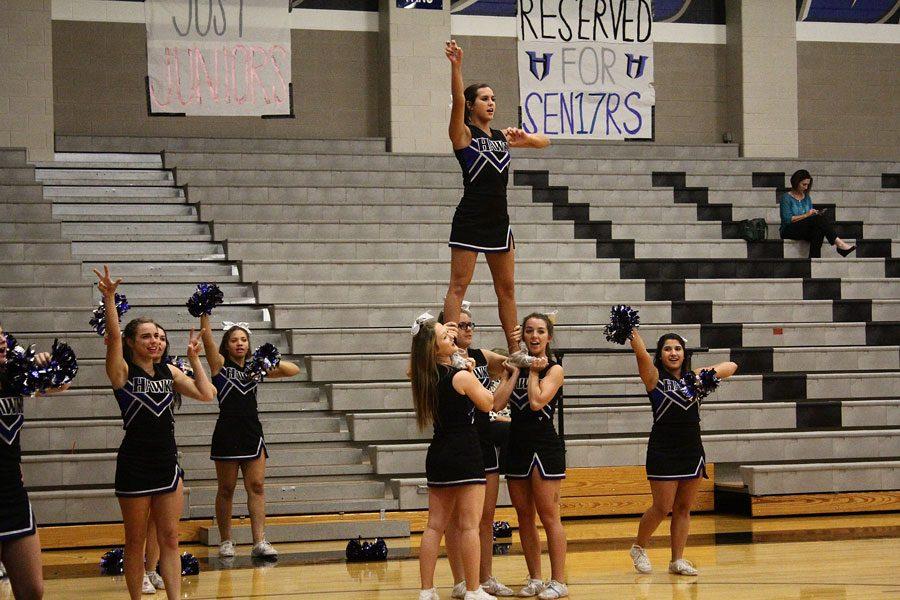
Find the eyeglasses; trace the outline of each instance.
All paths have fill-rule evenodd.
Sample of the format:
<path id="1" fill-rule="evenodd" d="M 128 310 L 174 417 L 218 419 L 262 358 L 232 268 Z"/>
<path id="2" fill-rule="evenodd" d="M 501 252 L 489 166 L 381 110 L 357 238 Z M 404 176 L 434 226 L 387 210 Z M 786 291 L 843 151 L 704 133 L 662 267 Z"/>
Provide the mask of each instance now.
<path id="1" fill-rule="evenodd" d="M 473 322 L 463 322 L 458 324 L 458 326 L 457 326 L 460 331 L 473 330 L 475 329 L 475 323 Z"/>

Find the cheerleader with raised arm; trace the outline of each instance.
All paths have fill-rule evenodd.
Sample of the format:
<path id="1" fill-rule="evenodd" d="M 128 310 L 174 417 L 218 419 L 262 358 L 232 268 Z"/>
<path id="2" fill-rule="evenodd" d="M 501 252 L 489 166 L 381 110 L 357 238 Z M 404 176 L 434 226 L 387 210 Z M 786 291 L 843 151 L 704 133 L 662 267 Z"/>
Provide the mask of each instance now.
<path id="1" fill-rule="evenodd" d="M 262 377 L 275 378 L 296 376 L 300 371 L 297 365 L 286 360 L 279 360 L 275 366 L 261 372 L 252 372 L 253 357 L 250 348 L 250 329 L 247 323 L 225 323 L 225 331 L 218 346 L 214 341 L 208 313 L 200 315 L 203 343 L 213 382 L 217 391 L 219 413 L 212 439 L 210 457 L 215 462 L 218 485 L 216 500 L 216 518 L 221 540 L 218 556 L 229 559 L 235 555 L 231 532 L 233 496 L 237 481 L 238 470 L 242 472 L 250 517 L 253 542 L 251 555 L 257 558 L 274 559 L 278 553 L 265 538 L 265 473 L 267 453 L 257 405 L 257 389 Z"/>
<path id="2" fill-rule="evenodd" d="M 697 569 L 682 556 L 689 532 L 691 509 L 694 503 L 701 479 L 706 477 L 705 464 L 706 460 L 701 438 L 699 406 L 701 398 L 715 387 L 718 380 L 732 376 L 738 368 L 734 362 L 724 362 L 709 367 L 692 369 L 690 355 L 684 338 L 673 332 L 659 337 L 654 356 L 650 356 L 637 329 L 630 331 L 630 343 L 636 357 L 639 373 L 651 403 L 653 422 L 646 455 L 646 471 L 654 503 L 641 517 L 637 538 L 630 552 L 636 570 L 641 573 L 651 573 L 651 565 L 645 550 L 653 533 L 671 511 L 671 558 L 668 569 L 670 573 L 691 576 L 699 574 Z"/>
<path id="3" fill-rule="evenodd" d="M 160 552 L 160 569 L 167 597 L 171 600 L 181 597 L 181 565 L 178 549 L 179 521 L 183 505 L 183 470 L 179 467 L 174 429 L 173 404 L 176 394 L 208 402 L 215 398 L 215 389 L 203 370 L 199 359 L 200 333 L 190 332 L 186 354 L 194 373 L 193 380 L 176 367 L 159 362 L 162 348 L 159 329 L 152 320 L 145 318 L 132 319 L 120 333 L 115 293 L 122 280 L 111 278 L 108 267 L 104 266 L 104 273 L 94 270 L 103 299 L 106 333 L 106 371 L 123 417 L 125 435 L 118 451 L 115 481 L 115 492 L 122 510 L 125 532 L 124 566 L 126 583 L 132 600 L 140 598 L 145 574 L 144 555 L 148 519 L 153 515 Z"/>
<path id="4" fill-rule="evenodd" d="M 566 536 L 561 520 L 559 500 L 561 481 L 565 478 L 566 464 L 563 440 L 555 430 L 553 420 L 556 408 L 563 394 L 564 371 L 562 366 L 554 361 L 550 345 L 553 338 L 553 320 L 546 314 L 532 313 L 523 320 L 521 332 L 528 354 L 534 359 L 526 370 L 506 363 L 514 386 L 499 388 L 495 394 L 495 411 L 510 404 L 512 420 L 510 429 L 505 470 L 510 497 L 518 518 L 520 538 L 529 574 L 517 596 L 524 597 L 537 596 L 543 600 L 569 596 L 565 582 Z M 546 533 L 551 567 L 551 580 L 545 584 L 541 575 L 541 544 L 534 515 L 539 517 Z"/>
<path id="5" fill-rule="evenodd" d="M 422 537 L 419 555 L 421 585 L 420 600 L 439 600 L 433 580 L 441 539 L 449 523 L 454 519 L 459 529 L 459 552 L 463 558 L 466 586 L 464 598 L 468 600 L 495 600 L 479 584 L 479 545 L 478 526 L 483 509 L 486 478 L 479 439 L 474 423 L 476 410 L 486 412 L 493 407 L 493 396 L 469 370 L 453 368 L 451 356 L 457 351 L 452 334 L 455 327 L 441 324 L 426 312 L 413 323 L 409 372 L 416 418 L 421 429 L 433 423 L 434 434 L 428 450 L 425 467 L 429 494 L 428 523 Z"/>
<path id="6" fill-rule="evenodd" d="M 43 584 L 40 540 L 36 527 L 36 521 L 23 480 L 21 469 L 21 448 L 19 435 L 24 421 L 25 396 L 10 360 L 10 354 L 17 350 L 9 346 L 7 335 L 0 324 L 0 559 L 8 577 L 14 597 L 21 600 L 37 600 L 43 597 Z M 52 358 L 50 354 L 43 352 L 35 355 L 33 364 L 39 367 L 47 366 Z M 63 391 L 69 387 L 68 382 L 61 385 L 50 387 L 39 393 L 50 394 Z"/>
<path id="7" fill-rule="evenodd" d="M 451 64 L 451 83 L 452 105 L 449 127 L 449 138 L 463 174 L 464 194 L 454 214 L 449 243 L 451 250 L 451 275 L 443 309 L 447 323 L 458 321 L 461 304 L 474 272 L 478 253 L 484 253 L 491 272 L 498 301 L 499 316 L 511 354 L 519 349 L 512 336 L 517 320 L 514 287 L 514 242 L 507 209 L 507 189 L 510 160 L 509 148 L 544 148 L 550 144 L 549 138 L 541 134 L 529 134 L 518 128 L 491 129 L 496 103 L 493 90 L 484 82 L 464 88 L 462 69 L 463 50 L 452 40 L 445 43 L 445 53 Z"/>

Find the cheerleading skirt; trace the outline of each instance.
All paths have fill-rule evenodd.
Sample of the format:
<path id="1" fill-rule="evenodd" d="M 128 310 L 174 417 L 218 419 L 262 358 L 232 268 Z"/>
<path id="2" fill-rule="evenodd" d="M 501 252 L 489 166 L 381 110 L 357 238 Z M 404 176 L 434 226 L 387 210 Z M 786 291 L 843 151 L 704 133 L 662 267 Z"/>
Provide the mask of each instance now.
<path id="1" fill-rule="evenodd" d="M 506 252 L 515 247 L 508 214 L 505 208 L 505 199 L 475 200 L 463 198 L 454 214 L 449 242 L 450 247 L 476 252 L 489 253 L 499 253 Z M 485 208 L 485 205 L 491 206 L 496 204 L 496 208 Z"/>
<path id="2" fill-rule="evenodd" d="M 514 419 L 510 428 L 504 471 L 507 479 L 526 479 L 531 477 L 533 471 L 536 467 L 542 479 L 564 479 L 566 470 L 565 449 L 563 441 L 549 420 L 533 426 L 518 426 Z"/>
<path id="3" fill-rule="evenodd" d="M 210 451 L 210 458 L 214 461 L 235 461 L 242 462 L 255 460 L 264 454 L 268 458 L 268 453 L 265 445 L 261 423 L 256 415 L 219 415 L 214 431 Z"/>
<path id="4" fill-rule="evenodd" d="M 433 439 L 428 449 L 426 459 L 426 475 L 428 487 L 444 487 L 486 483 L 484 462 L 478 434 L 474 426 L 446 431 Z"/>
<path id="5" fill-rule="evenodd" d="M 22 482 L 22 478 L 19 472 L 11 471 L 2 475 L 3 479 L 0 483 L 0 542 L 14 540 L 29 536 L 35 533 L 36 529 L 35 519 L 27 492 Z"/>
<path id="6" fill-rule="evenodd" d="M 127 434 L 126 439 L 120 447 L 117 459 L 115 478 L 115 496 L 120 497 L 134 497 L 149 496 L 169 493 L 176 490 L 180 480 L 184 479 L 184 472 L 177 462 L 177 450 L 154 451 L 150 448 L 140 449 L 136 443 L 128 443 Z"/>
<path id="7" fill-rule="evenodd" d="M 701 432 L 699 422 L 667 425 L 654 425 L 651 431 L 646 454 L 646 471 L 648 480 L 681 480 L 701 477 L 708 478 L 705 467 L 705 454 L 701 438 Z"/>

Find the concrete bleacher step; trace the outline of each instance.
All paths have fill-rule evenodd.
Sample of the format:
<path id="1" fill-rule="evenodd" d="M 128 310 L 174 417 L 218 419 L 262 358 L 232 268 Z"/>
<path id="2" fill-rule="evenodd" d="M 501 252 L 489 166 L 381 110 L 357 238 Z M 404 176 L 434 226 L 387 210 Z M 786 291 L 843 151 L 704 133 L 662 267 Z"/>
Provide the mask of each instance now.
<path id="1" fill-rule="evenodd" d="M 107 387 L 109 384 L 105 369 L 105 359 L 79 359 L 79 371 L 76 378 L 72 384 L 72 388 L 97 387 Z M 309 381 L 304 366 L 305 362 L 300 358 L 285 354 L 281 356 L 286 360 L 290 360 L 296 363 L 300 368 L 300 374 L 291 379 L 296 382 Z M 173 343 L 177 344 L 176 348 L 181 346 L 182 341 L 178 340 Z"/>
<path id="2" fill-rule="evenodd" d="M 196 207 L 185 204 L 132 203 L 128 204 L 94 203 L 72 203 L 54 202 L 53 207 L 53 218 L 69 222 L 80 221 L 118 221 L 126 218 L 130 220 L 167 220 L 180 221 L 189 219 L 196 222 L 197 218 L 197 212 Z"/>
<path id="3" fill-rule="evenodd" d="M 739 339 L 744 347 L 771 347 L 811 345 L 815 346 L 900 344 L 900 324 L 895 322 L 879 323 L 782 323 L 720 325 L 679 324 L 676 330 L 693 344 L 707 345 L 718 338 Z M 400 353 L 409 350 L 409 327 L 372 327 L 368 328 L 303 328 L 289 330 L 291 352 L 298 354 L 338 354 L 365 347 L 376 348 L 382 352 Z M 602 325 L 571 325 L 557 324 L 554 329 L 553 345 L 557 350 L 561 348 L 622 348 L 605 339 Z M 473 316 L 478 324 L 475 346 L 488 348 L 506 345 L 499 326 L 481 326 L 484 311 L 476 311 Z M 649 343 L 676 327 L 668 323 L 654 324 L 642 316 L 641 336 Z"/>
<path id="4" fill-rule="evenodd" d="M 809 372 L 900 370 L 900 346 L 827 346 L 817 347 L 711 349 L 698 358 L 708 365 L 731 360 L 736 361 L 745 373 L 766 372 Z M 409 360 L 409 353 L 386 354 L 313 355 L 305 357 L 306 370 L 311 381 L 326 382 L 353 381 L 380 381 L 404 379 Z M 628 352 L 606 353 L 605 352 L 570 354 L 565 358 L 564 365 L 567 376 L 613 376 L 632 372 L 636 368 L 633 354 Z"/>
<path id="5" fill-rule="evenodd" d="M 238 266 L 228 262 L 191 261 L 187 256 L 182 260 L 176 260 L 161 262 L 147 262 L 139 260 L 115 262 L 111 261 L 105 262 L 110 268 L 111 272 L 123 277 L 127 281 L 134 277 L 139 277 L 143 280 L 161 281 L 176 278 L 182 282 L 189 278 L 197 278 L 198 284 L 202 281 L 217 282 L 236 282 L 241 281 Z M 95 277 L 92 270 L 96 266 L 82 262 L 82 273 L 84 277 Z"/>
<path id="6" fill-rule="evenodd" d="M 47 185 L 43 187 L 44 196 L 48 198 L 65 197 L 80 197 L 103 198 L 108 202 L 113 198 L 124 197 L 157 198 L 179 198 L 184 199 L 184 193 L 182 189 L 170 185 L 148 186 L 136 185 L 132 186 L 90 185 L 80 185 L 74 183 L 70 185 Z"/>
<path id="7" fill-rule="evenodd" d="M 122 186 L 174 184 L 174 177 L 172 172 L 160 169 L 142 169 L 134 167 L 119 169 L 89 168 L 84 167 L 70 168 L 63 166 L 51 168 L 41 168 L 35 169 L 35 179 L 49 185 L 113 185 Z"/>
<path id="8" fill-rule="evenodd" d="M 128 235 L 131 239 L 158 238 L 164 237 L 169 240 L 183 238 L 210 239 L 210 226 L 204 223 L 168 221 L 135 222 L 126 217 L 112 225 L 107 222 L 64 222 L 62 226 L 62 236 L 75 240 L 82 239 L 91 240 L 105 237 L 109 235 L 111 228 L 114 232 L 114 236 L 118 238 Z"/>
<path id="9" fill-rule="evenodd" d="M 870 491 L 877 490 L 900 490 L 900 460 L 885 460 L 867 461 L 812 463 L 788 463 L 741 465 L 740 472 L 749 493 L 754 496 L 813 493 Z"/>
<path id="10" fill-rule="evenodd" d="M 105 238 L 98 242 L 96 238 L 91 241 L 78 241 L 72 242 L 72 252 L 84 260 L 115 260 L 119 256 L 136 256 L 148 261 L 154 261 L 157 256 L 170 257 L 162 260 L 171 260 L 172 255 L 182 260 L 189 256 L 195 260 L 222 260 L 225 254 L 223 244 L 206 241 L 189 241 L 173 240 L 158 236 L 155 244 L 139 243 L 129 243 L 128 239 L 114 241 Z"/>
<path id="11" fill-rule="evenodd" d="M 40 526 L 62 525 L 83 523 L 88 519 L 93 523 L 110 523 L 121 522 L 122 518 L 121 508 L 112 488 L 76 488 L 53 490 L 29 490 L 29 499 Z M 190 486 L 184 485 L 184 502 L 180 518 L 190 518 Z"/>
<path id="12" fill-rule="evenodd" d="M 91 302 L 78 306 L 55 305 L 52 311 L 48 311 L 46 307 L 29 305 L 24 307 L 10 305 L 4 310 L 2 323 L 5 331 L 16 332 L 20 331 L 57 333 L 78 330 L 86 332 L 92 331 L 88 323 L 97 304 Z M 195 326 L 199 323 L 198 319 L 189 315 L 184 307 L 186 297 L 168 306 L 161 305 L 157 302 L 134 304 L 128 315 L 128 319 L 144 316 L 154 319 L 165 327 L 180 328 Z M 222 310 L 222 317 L 227 316 L 228 320 L 248 322 L 251 329 L 261 329 L 271 326 L 266 309 L 251 305 L 232 304 Z"/>
<path id="13" fill-rule="evenodd" d="M 642 321 L 653 323 L 771 323 L 775 322 L 826 323 L 836 320 L 854 321 L 861 316 L 867 316 L 864 304 L 844 303 L 828 300 L 761 300 L 677 302 L 657 301 L 620 297 L 613 302 L 565 301 L 547 300 L 535 302 L 517 301 L 520 315 L 559 309 L 559 324 L 574 323 L 608 323 L 611 306 L 618 304 L 628 304 L 640 312 Z M 272 308 L 273 326 L 284 329 L 297 329 L 307 327 L 312 323 L 324 328 L 406 326 L 425 309 L 436 315 L 443 308 L 434 299 L 424 302 L 355 303 L 276 304 Z M 871 318 L 875 321 L 900 321 L 900 300 L 876 300 L 871 301 Z M 478 324 L 495 326 L 499 324 L 495 302 L 474 303 L 472 309 L 478 311 Z M 844 307 L 853 311 L 853 317 L 836 318 Z"/>
<path id="14" fill-rule="evenodd" d="M 873 404 L 855 411 L 877 411 L 888 410 L 877 403 L 896 399 L 900 386 L 900 372 L 857 372 L 852 374 L 844 373 L 738 375 L 731 377 L 709 398 L 708 402 L 786 401 L 817 400 L 873 400 Z M 344 412 L 409 410 L 413 406 L 409 381 L 386 381 L 382 382 L 336 382 L 323 385 L 323 392 L 331 409 Z M 637 374 L 635 364 L 627 373 L 636 373 L 632 375 L 574 377 L 567 375 L 564 389 L 566 406 L 594 405 L 600 403 L 621 405 L 647 402 L 647 391 Z M 698 357 L 695 362 L 698 367 L 710 364 Z"/>
<path id="15" fill-rule="evenodd" d="M 189 151 L 210 153 L 231 152 L 243 153 L 266 152 L 291 153 L 321 153 L 334 154 L 357 153 L 385 153 L 385 138 L 324 139 L 220 138 L 174 137 L 93 136 L 56 135 L 56 151 L 71 152 L 97 151 L 102 152 L 124 152 L 131 153 Z"/>
<path id="16" fill-rule="evenodd" d="M 711 462 L 769 461 L 791 459 L 795 460 L 891 457 L 900 455 L 900 428 L 886 429 L 868 429 L 844 431 L 805 431 L 730 433 L 703 434 L 703 443 L 707 458 Z M 566 458 L 567 468 L 602 466 L 644 465 L 647 442 L 646 435 L 635 437 L 610 437 L 566 440 Z M 422 474 L 428 443 L 409 443 L 404 444 L 377 444 L 368 447 L 369 458 L 378 475 Z"/>
<path id="17" fill-rule="evenodd" d="M 28 400 L 28 422 L 41 420 L 56 421 L 70 419 L 75 415 L 82 419 L 97 419 L 112 418 L 119 419 L 118 425 L 121 430 L 121 414 L 110 387 L 107 385 L 103 387 L 89 388 L 75 388 L 62 393 L 49 396 L 39 396 Z M 321 412 L 327 409 L 327 400 L 323 391 L 317 386 L 291 380 L 268 380 L 259 388 L 257 398 L 260 414 L 274 412 L 284 413 Z M 176 412 L 176 420 L 183 419 L 182 415 L 196 415 L 203 418 L 216 417 L 218 413 L 217 403 L 205 403 L 186 398 Z"/>
<path id="18" fill-rule="evenodd" d="M 109 152 L 55 152 L 53 162 L 80 167 L 93 164 L 119 165 L 130 168 L 162 168 L 163 164 L 162 157 L 159 153 Z"/>
<path id="19" fill-rule="evenodd" d="M 703 430 L 716 432 L 766 430 L 797 430 L 797 402 L 736 402 L 724 403 L 706 402 L 702 409 Z M 565 408 L 565 433 L 570 436 L 588 436 L 614 434 L 649 433 L 652 422 L 652 414 L 648 403 L 640 405 L 618 406 L 578 406 Z M 353 442 L 412 441 L 431 439 L 432 429 L 419 430 L 413 411 L 402 412 L 350 413 L 346 416 Z M 879 402 L 878 410 L 870 410 L 865 401 L 841 403 L 842 424 L 849 426 L 848 420 L 856 427 L 900 427 L 900 399 Z"/>
<path id="20" fill-rule="evenodd" d="M 432 238 L 449 233 L 449 223 L 445 221 L 417 222 L 393 222 L 388 220 L 349 222 L 322 221 L 306 223 L 286 223 L 276 220 L 255 219 L 251 221 L 214 221 L 212 225 L 216 239 L 236 238 L 240 239 L 269 237 L 273 239 L 295 238 L 305 240 L 355 239 L 360 238 L 391 240 L 397 239 Z M 513 224 L 515 235 L 524 238 L 560 238 L 573 236 L 574 226 L 572 222 L 556 222 L 539 221 L 526 223 L 520 222 Z"/>
<path id="21" fill-rule="evenodd" d="M 0 243 L 0 252 L 6 261 L 29 261 L 33 260 L 44 261 L 56 260 L 67 261 L 72 261 L 71 246 L 70 242 L 57 239 L 38 239 L 18 240 L 2 239 Z"/>
<path id="22" fill-rule="evenodd" d="M 404 538 L 410 535 L 410 521 L 400 520 L 340 520 L 334 519 L 321 522 L 303 523 L 292 523 L 268 522 L 266 528 L 267 540 L 274 543 L 287 542 L 332 541 L 343 541 L 360 537 L 365 539 L 384 538 Z M 237 544 L 250 544 L 252 540 L 250 525 L 232 525 L 232 539 Z M 217 546 L 221 541 L 217 527 L 200 527 L 200 543 L 210 546 Z"/>

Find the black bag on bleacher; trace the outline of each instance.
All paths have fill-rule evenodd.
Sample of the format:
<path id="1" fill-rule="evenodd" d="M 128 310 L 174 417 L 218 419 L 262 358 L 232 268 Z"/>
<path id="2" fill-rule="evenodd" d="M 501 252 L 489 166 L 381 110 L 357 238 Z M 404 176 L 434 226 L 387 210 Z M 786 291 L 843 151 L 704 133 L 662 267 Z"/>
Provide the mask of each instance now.
<path id="1" fill-rule="evenodd" d="M 762 218 L 756 218 L 752 219 L 746 219 L 739 222 L 739 234 L 741 238 L 749 242 L 766 240 L 768 231 L 766 221 Z"/>

